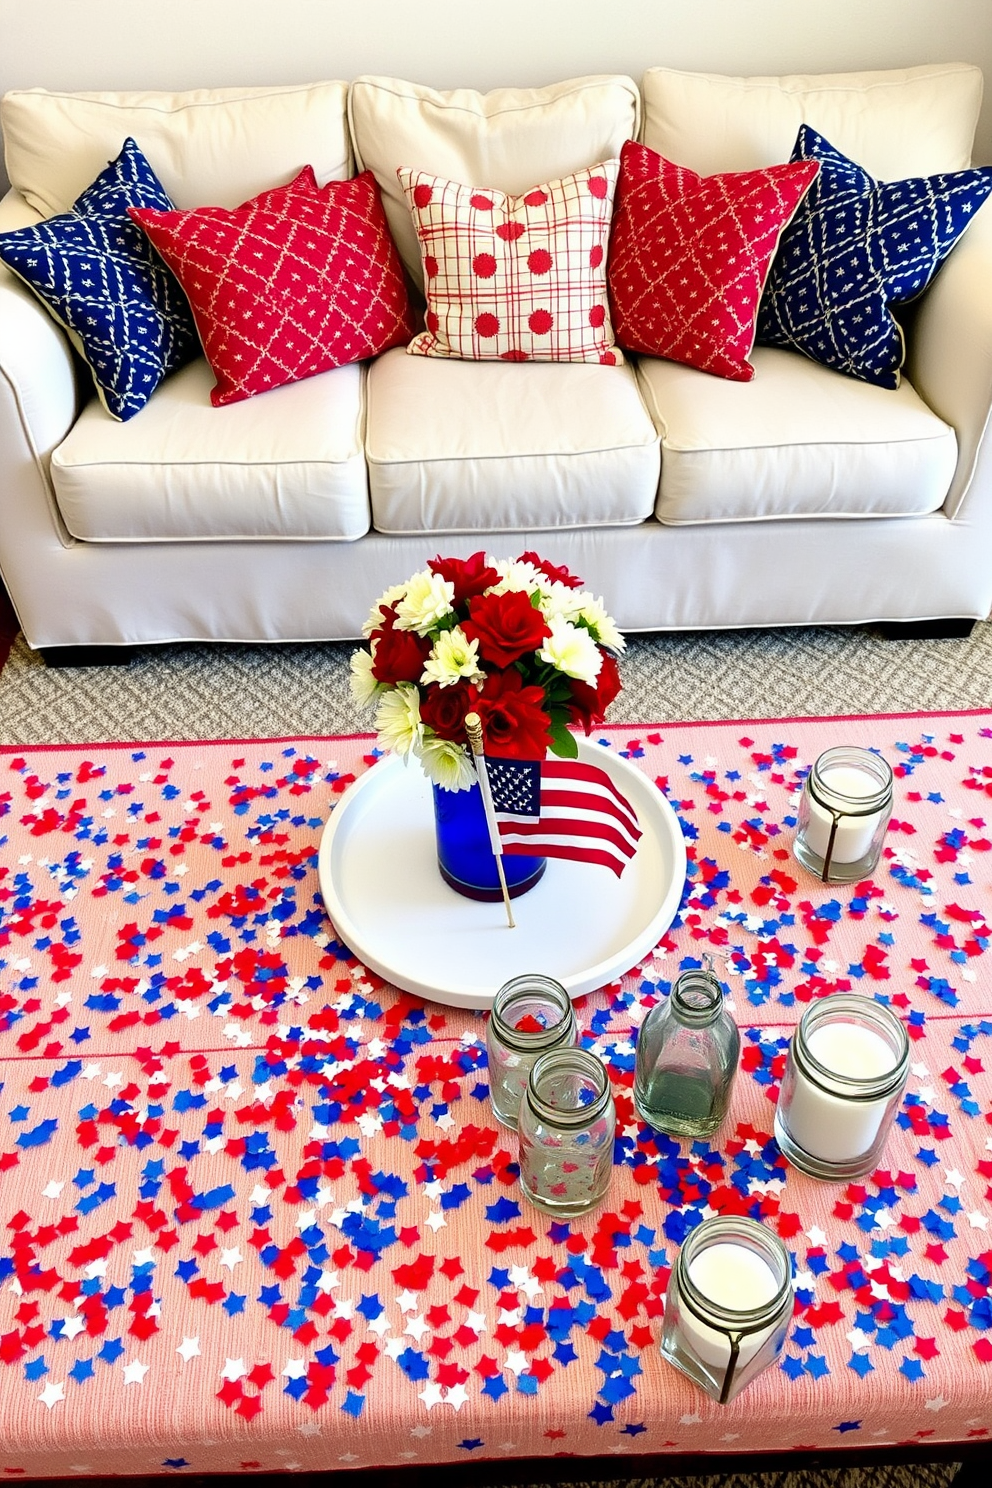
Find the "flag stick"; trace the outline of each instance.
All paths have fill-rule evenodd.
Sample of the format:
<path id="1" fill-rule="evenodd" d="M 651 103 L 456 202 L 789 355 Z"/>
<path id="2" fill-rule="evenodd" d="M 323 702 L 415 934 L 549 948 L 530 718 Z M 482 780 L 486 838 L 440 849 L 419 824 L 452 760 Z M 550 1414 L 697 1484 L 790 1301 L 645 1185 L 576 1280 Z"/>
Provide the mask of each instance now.
<path id="1" fill-rule="evenodd" d="M 494 854 L 509 928 L 516 928 L 513 915 L 502 862 L 503 851 L 496 818 L 484 753 L 481 719 L 477 713 L 471 712 L 465 716 L 465 726 L 476 767 L 492 849 Z"/>

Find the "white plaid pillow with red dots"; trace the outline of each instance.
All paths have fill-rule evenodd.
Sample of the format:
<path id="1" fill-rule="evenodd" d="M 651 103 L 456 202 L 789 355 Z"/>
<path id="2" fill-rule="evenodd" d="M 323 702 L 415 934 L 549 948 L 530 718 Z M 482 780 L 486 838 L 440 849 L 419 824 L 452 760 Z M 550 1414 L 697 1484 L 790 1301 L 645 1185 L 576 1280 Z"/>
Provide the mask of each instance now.
<path id="1" fill-rule="evenodd" d="M 607 250 L 619 161 L 611 160 L 534 188 L 519 196 L 461 184 L 403 167 L 397 173 L 408 200 L 420 243 L 427 299 L 426 328 L 407 346 L 411 354 L 469 359 L 569 361 L 622 364 L 622 356 L 615 344 L 609 312 L 606 273 Z"/>

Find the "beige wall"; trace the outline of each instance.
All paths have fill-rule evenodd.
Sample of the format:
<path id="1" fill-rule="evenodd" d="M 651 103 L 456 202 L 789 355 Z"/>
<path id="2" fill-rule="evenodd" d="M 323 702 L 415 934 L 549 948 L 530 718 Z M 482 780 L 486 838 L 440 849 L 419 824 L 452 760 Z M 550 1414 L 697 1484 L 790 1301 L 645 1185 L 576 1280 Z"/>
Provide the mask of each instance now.
<path id="1" fill-rule="evenodd" d="M 13 86 L 65 89 L 169 88 L 308 80 L 380 71 L 440 87 L 540 83 L 594 71 L 622 71 L 638 77 L 646 66 L 658 64 L 730 73 L 850 70 L 963 59 L 982 66 L 989 81 L 975 158 L 992 163 L 992 0 L 681 0 L 0 0 L 0 93 Z"/>

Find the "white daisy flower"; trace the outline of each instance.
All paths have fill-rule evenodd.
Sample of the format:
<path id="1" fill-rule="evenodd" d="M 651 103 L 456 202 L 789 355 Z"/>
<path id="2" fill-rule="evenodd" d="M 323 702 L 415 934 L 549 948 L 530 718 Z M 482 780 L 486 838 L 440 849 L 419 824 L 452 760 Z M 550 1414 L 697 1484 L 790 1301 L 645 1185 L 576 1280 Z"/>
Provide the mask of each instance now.
<path id="1" fill-rule="evenodd" d="M 425 664 L 421 679 L 425 685 L 435 681 L 442 687 L 450 686 L 462 679 L 481 684 L 485 679 L 485 675 L 478 662 L 478 640 L 470 640 L 459 625 L 440 634 Z"/>
<path id="2" fill-rule="evenodd" d="M 574 620 L 582 610 L 584 602 L 593 597 L 586 592 L 577 590 L 555 580 L 548 587 L 547 592 L 542 593 L 540 600 L 540 609 L 546 620 L 551 621 L 555 616 L 568 620 Z"/>
<path id="3" fill-rule="evenodd" d="M 626 646 L 626 641 L 613 619 L 607 612 L 601 598 L 595 598 L 586 592 L 580 595 L 582 603 L 576 615 L 570 618 L 579 618 L 589 627 L 594 639 L 601 645 L 615 652 L 622 652 Z"/>
<path id="4" fill-rule="evenodd" d="M 420 752 L 420 760 L 426 775 L 434 783 L 450 791 L 468 790 L 476 781 L 475 771 L 463 746 L 454 741 L 444 740 L 434 735 L 424 739 Z"/>
<path id="5" fill-rule="evenodd" d="M 368 618 L 362 628 L 364 636 L 370 635 L 372 631 L 381 626 L 384 620 L 384 610 L 398 602 L 406 593 L 408 587 L 407 582 L 389 587 L 373 607 Z"/>
<path id="6" fill-rule="evenodd" d="M 554 617 L 548 621 L 551 634 L 545 640 L 539 653 L 540 659 L 548 663 L 566 675 L 592 685 L 597 677 L 602 665 L 602 656 L 590 633 L 584 629 L 573 625 L 560 617 Z"/>
<path id="7" fill-rule="evenodd" d="M 398 629 L 415 631 L 423 637 L 442 619 L 452 611 L 455 589 L 451 582 L 429 571 L 423 571 L 414 575 L 408 583 L 403 598 L 398 601 L 396 625 Z"/>
<path id="8" fill-rule="evenodd" d="M 380 697 L 375 719 L 379 746 L 405 758 L 412 752 L 418 754 L 423 738 L 424 727 L 420 719 L 419 704 L 419 690 L 414 683 L 401 682 Z"/>
<path id="9" fill-rule="evenodd" d="M 523 592 L 531 595 L 536 591 L 542 595 L 548 592 L 552 582 L 532 564 L 526 561 L 501 559 L 492 564 L 500 575 L 499 581 L 490 588 L 489 593 L 500 594 L 511 592 Z"/>
<path id="10" fill-rule="evenodd" d="M 359 706 L 366 707 L 379 690 L 379 685 L 372 673 L 373 658 L 370 653 L 362 649 L 358 649 L 352 655 L 350 665 L 350 686 L 352 697 Z"/>

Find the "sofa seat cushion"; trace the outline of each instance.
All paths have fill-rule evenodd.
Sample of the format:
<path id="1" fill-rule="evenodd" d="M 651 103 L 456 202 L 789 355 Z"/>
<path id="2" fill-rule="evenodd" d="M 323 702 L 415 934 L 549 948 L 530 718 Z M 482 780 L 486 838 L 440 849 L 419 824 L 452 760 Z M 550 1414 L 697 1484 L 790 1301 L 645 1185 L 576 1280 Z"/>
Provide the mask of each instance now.
<path id="1" fill-rule="evenodd" d="M 393 534 L 515 531 L 639 523 L 651 515 L 658 487 L 658 437 L 640 397 L 632 369 L 581 363 L 504 363 L 409 357 L 399 348 L 376 360 L 369 372 L 367 446 L 373 525 L 381 532 Z"/>
<path id="2" fill-rule="evenodd" d="M 126 424 L 114 423 L 96 401 L 90 402 L 52 457 L 51 472 L 57 502 L 69 533 L 83 541 L 138 543 L 202 540 L 285 539 L 354 540 L 369 530 L 369 511 L 362 431 L 364 408 L 364 372 L 356 363 L 218 410 L 210 405 L 212 374 L 202 357 L 166 380 L 142 412 Z"/>
<path id="3" fill-rule="evenodd" d="M 730 382 L 670 361 L 643 357 L 638 366 L 639 383 L 662 439 L 662 465 L 656 515 L 664 523 L 674 525 L 813 517 L 902 517 L 933 512 L 941 506 L 954 472 L 958 450 L 954 430 L 936 416 L 905 379 L 896 392 L 856 381 L 787 350 L 758 347 L 751 353 L 756 375 L 751 383 Z"/>

